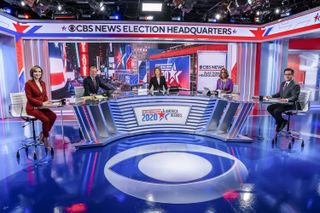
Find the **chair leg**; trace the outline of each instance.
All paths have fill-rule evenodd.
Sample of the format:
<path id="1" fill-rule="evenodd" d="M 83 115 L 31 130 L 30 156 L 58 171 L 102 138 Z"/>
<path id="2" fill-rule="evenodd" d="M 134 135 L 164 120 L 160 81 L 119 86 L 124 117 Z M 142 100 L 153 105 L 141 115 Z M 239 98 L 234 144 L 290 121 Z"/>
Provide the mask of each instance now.
<path id="1" fill-rule="evenodd" d="M 35 127 L 35 123 L 33 119 L 32 121 L 32 128 L 33 140 L 36 141 L 36 136 Z"/>
<path id="2" fill-rule="evenodd" d="M 291 115 L 289 113 L 288 118 L 287 131 L 289 134 L 290 130 L 290 125 Z"/>

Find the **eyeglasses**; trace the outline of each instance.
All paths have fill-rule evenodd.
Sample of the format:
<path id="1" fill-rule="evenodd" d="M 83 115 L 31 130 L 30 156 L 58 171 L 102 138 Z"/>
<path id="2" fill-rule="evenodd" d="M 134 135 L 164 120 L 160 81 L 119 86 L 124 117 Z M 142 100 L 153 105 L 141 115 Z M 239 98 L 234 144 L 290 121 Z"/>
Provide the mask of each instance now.
<path id="1" fill-rule="evenodd" d="M 291 76 L 293 74 L 283 74 L 286 76 Z"/>

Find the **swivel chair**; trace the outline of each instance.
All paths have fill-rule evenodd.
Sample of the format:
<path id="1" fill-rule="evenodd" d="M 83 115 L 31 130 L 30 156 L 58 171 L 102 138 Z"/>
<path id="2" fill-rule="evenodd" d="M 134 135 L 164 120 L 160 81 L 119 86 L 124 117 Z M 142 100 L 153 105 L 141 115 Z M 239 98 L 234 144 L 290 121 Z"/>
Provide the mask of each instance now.
<path id="1" fill-rule="evenodd" d="M 23 119 L 26 123 L 21 127 L 25 128 L 27 125 L 31 125 L 32 131 L 32 137 L 27 140 L 27 142 L 22 144 L 20 148 L 17 150 L 16 155 L 17 159 L 20 159 L 20 151 L 24 149 L 27 156 L 28 156 L 28 152 L 29 148 L 33 146 L 34 147 L 33 152 L 33 159 L 37 161 L 37 148 L 45 145 L 40 142 L 38 137 L 36 136 L 35 125 L 36 118 L 27 114 L 26 111 L 26 106 L 27 100 L 26 96 L 24 92 L 19 92 L 21 93 L 10 93 L 11 104 L 9 110 L 12 117 L 19 118 Z M 53 150 L 51 147 L 51 155 L 54 155 Z M 46 148 L 45 151 L 47 155 L 48 150 Z"/>
<path id="2" fill-rule="evenodd" d="M 304 141 L 299 132 L 290 129 L 291 117 L 292 116 L 298 115 L 305 114 L 309 111 L 310 107 L 310 101 L 311 91 L 305 90 L 301 90 L 299 95 L 298 100 L 295 104 L 296 104 L 296 109 L 294 110 L 289 110 L 284 112 L 284 114 L 288 116 L 288 121 L 287 128 L 284 130 L 280 132 L 280 134 L 276 134 L 276 135 L 272 142 L 273 144 L 277 142 L 277 137 L 282 133 L 288 138 L 291 139 L 288 145 L 288 149 L 291 149 L 295 141 L 301 141 L 301 148 L 303 148 L 305 144 L 304 145 Z"/>

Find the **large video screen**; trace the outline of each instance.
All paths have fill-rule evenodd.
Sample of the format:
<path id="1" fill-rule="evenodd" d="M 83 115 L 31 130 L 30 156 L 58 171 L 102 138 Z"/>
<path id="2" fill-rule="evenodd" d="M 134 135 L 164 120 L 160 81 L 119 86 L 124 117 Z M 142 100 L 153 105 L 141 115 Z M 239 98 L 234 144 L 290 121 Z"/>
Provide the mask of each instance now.
<path id="1" fill-rule="evenodd" d="M 161 67 L 162 73 L 165 77 L 169 86 L 176 86 L 184 90 L 190 90 L 191 87 L 196 88 L 195 77 L 197 73 L 197 68 L 195 58 L 197 58 L 198 51 L 202 49 L 209 49 L 215 45 L 207 44 L 195 44 L 155 43 L 111 43 L 107 42 L 103 43 L 93 42 L 49 42 L 48 46 L 49 54 L 51 93 L 53 99 L 59 99 L 74 96 L 74 87 L 81 87 L 84 79 L 90 75 L 90 67 L 93 66 L 97 67 L 98 73 L 105 84 L 115 89 L 119 89 L 123 91 L 128 91 L 134 88 L 146 88 L 149 80 L 154 74 L 154 67 Z"/>

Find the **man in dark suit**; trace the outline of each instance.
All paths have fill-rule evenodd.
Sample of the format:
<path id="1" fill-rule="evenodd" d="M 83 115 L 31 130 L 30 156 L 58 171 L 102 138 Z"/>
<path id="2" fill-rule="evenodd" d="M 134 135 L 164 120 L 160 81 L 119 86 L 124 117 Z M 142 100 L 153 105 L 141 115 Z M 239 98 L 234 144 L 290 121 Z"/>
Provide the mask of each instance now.
<path id="1" fill-rule="evenodd" d="M 90 69 L 90 76 L 86 77 L 83 82 L 84 92 L 84 96 L 96 95 L 97 94 L 100 87 L 107 91 L 111 90 L 108 86 L 101 82 L 101 80 L 97 74 L 97 69 L 95 66 L 91 66 Z"/>
<path id="2" fill-rule="evenodd" d="M 167 86 L 165 77 L 163 76 L 161 76 L 161 69 L 160 67 L 156 67 L 154 71 L 155 75 L 155 76 L 150 79 L 149 87 L 149 91 L 150 89 L 157 90 L 168 90 L 168 86 Z"/>
<path id="3" fill-rule="evenodd" d="M 270 114 L 275 118 L 277 126 L 276 131 L 279 132 L 287 125 L 288 121 L 286 120 L 282 117 L 282 113 L 289 110 L 295 110 L 296 108 L 300 109 L 300 105 L 297 103 L 300 92 L 300 85 L 298 84 L 293 80 L 294 70 L 290 68 L 286 68 L 284 71 L 284 77 L 285 81 L 281 83 L 279 92 L 273 95 L 272 94 L 272 98 L 279 98 L 282 103 L 269 105 L 267 109 Z"/>

